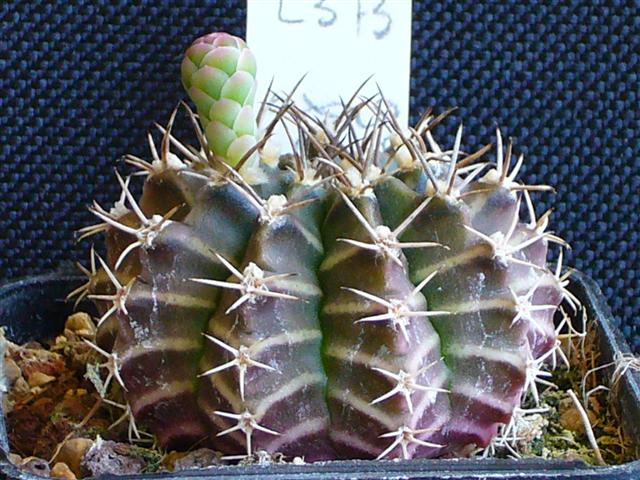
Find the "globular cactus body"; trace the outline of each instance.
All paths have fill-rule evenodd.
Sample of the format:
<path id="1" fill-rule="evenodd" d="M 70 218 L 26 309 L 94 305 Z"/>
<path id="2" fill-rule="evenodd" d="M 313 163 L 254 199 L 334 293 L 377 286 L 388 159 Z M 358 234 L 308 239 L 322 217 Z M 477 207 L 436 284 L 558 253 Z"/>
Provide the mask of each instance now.
<path id="1" fill-rule="evenodd" d="M 255 62 L 243 41 L 225 34 L 212 34 L 194 42 L 183 61 L 183 82 L 196 106 L 203 131 L 195 124 L 201 150 L 181 145 L 166 128 L 160 153 L 152 146 L 153 163 L 129 157 L 147 176 L 142 197 L 137 203 L 122 178 L 123 197 L 110 212 L 94 204 L 93 211 L 105 223 L 86 228 L 85 235 L 106 231 L 108 258 L 85 272 L 91 277 L 83 288 L 96 302 L 101 316 L 98 341 L 111 355 L 133 416 L 167 446 L 211 445 L 233 458 L 261 450 L 314 460 L 338 458 L 410 458 L 468 453 L 470 446 L 486 447 L 501 424 L 508 423 L 515 408 L 543 376 L 543 361 L 556 353 L 557 342 L 553 316 L 563 298 L 573 301 L 560 274 L 550 272 L 546 264 L 548 243 L 562 241 L 546 231 L 548 215 L 536 220 L 529 194 L 530 188 L 514 181 L 521 161 L 510 172 L 511 146 L 504 157 L 500 137 L 495 168 L 471 163 L 489 149 L 460 158 L 460 129 L 453 150 L 443 152 L 430 134 L 429 116 L 407 139 L 382 101 L 373 126 L 362 139 L 356 139 L 351 126 L 355 113 L 367 105 L 347 107 L 335 126 L 324 126 L 285 102 L 275 121 L 295 122 L 300 139 L 291 158 L 282 158 L 279 166 L 261 159 L 252 105 L 255 88 Z M 390 124 L 394 134 L 389 151 L 380 149 L 380 134 Z M 531 218 L 526 224 L 519 219 L 523 198 Z M 172 143 L 183 160 L 169 151 Z"/>

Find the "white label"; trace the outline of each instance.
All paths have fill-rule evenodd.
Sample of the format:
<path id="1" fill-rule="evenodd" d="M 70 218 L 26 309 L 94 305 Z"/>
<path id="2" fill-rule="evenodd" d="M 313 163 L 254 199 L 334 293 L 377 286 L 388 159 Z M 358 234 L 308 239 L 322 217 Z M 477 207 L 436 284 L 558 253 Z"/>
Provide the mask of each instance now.
<path id="1" fill-rule="evenodd" d="M 341 110 L 340 97 L 346 102 L 367 78 L 372 76 L 361 92 L 361 96 L 368 97 L 376 94 L 379 86 L 403 126 L 408 125 L 412 0 L 247 0 L 247 42 L 257 58 L 258 89 L 256 99 L 261 102 L 271 80 L 274 79 L 273 90 L 278 93 L 289 92 L 306 73 L 305 78 L 294 96 L 296 103 L 305 110 L 320 118 L 334 118 Z"/>

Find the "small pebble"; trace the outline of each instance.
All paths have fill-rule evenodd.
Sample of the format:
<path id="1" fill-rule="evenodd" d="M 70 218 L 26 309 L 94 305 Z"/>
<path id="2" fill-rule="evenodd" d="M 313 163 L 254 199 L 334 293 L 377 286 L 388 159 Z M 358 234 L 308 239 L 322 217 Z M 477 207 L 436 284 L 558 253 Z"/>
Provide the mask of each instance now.
<path id="1" fill-rule="evenodd" d="M 28 379 L 28 383 L 30 387 L 39 387 L 47 384 L 55 380 L 55 377 L 46 374 L 42 372 L 36 371 L 30 375 Z"/>
<path id="2" fill-rule="evenodd" d="M 85 454 L 82 460 L 81 465 L 82 470 L 90 476 L 96 477 L 102 474 L 121 475 L 135 475 L 141 473 L 146 465 L 146 461 L 135 454 L 130 445 L 104 440 L 98 437 L 95 443 Z"/>
<path id="3" fill-rule="evenodd" d="M 10 393 L 14 396 L 20 397 L 26 395 L 30 392 L 30 387 L 26 380 L 22 376 L 16 380 Z"/>
<path id="4" fill-rule="evenodd" d="M 83 338 L 90 339 L 95 336 L 96 328 L 90 316 L 84 312 L 78 312 L 68 317 L 65 323 L 65 330 L 68 330 Z"/>
<path id="5" fill-rule="evenodd" d="M 84 438 L 74 438 L 66 441 L 63 445 L 59 453 L 56 457 L 55 460 L 66 464 L 77 477 L 82 476 L 81 461 L 85 454 L 94 443 L 92 440 Z"/>
<path id="6" fill-rule="evenodd" d="M 22 375 L 22 373 L 16 362 L 11 358 L 6 358 L 4 365 L 4 375 L 6 379 L 9 386 L 14 384 Z"/>
<path id="7" fill-rule="evenodd" d="M 215 451 L 206 448 L 202 448 L 187 453 L 184 455 L 177 458 L 173 461 L 173 470 L 178 471 L 192 469 L 198 469 L 205 468 L 220 464 L 218 456 Z"/>
<path id="8" fill-rule="evenodd" d="M 32 474 L 44 477 L 48 477 L 50 473 L 50 469 L 49 465 L 47 461 L 43 459 L 35 457 L 28 457 L 23 460 L 20 466 L 20 468 Z"/>
<path id="9" fill-rule="evenodd" d="M 76 480 L 76 476 L 71 470 L 67 464 L 62 462 L 58 462 L 53 467 L 50 472 L 50 476 L 56 478 L 60 478 L 70 480 Z"/>

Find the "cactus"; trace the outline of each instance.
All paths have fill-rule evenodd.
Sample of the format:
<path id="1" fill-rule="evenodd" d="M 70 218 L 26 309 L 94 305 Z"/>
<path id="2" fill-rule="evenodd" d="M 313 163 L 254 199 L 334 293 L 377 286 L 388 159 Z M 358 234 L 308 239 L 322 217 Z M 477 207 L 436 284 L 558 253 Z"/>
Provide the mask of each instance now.
<path id="1" fill-rule="evenodd" d="M 113 390 L 121 390 L 133 418 L 167 447 L 213 446 L 231 458 L 242 458 L 258 450 L 315 460 L 341 458 L 406 458 L 469 454 L 473 447 L 486 447 L 529 393 L 537 398 L 537 383 L 548 383 L 545 361 L 556 353 L 558 342 L 553 318 L 560 302 L 576 303 L 559 268 L 553 273 L 547 266 L 548 243 L 565 244 L 547 229 L 549 213 L 536 218 L 530 192 L 549 189 L 516 182 L 522 156 L 512 168 L 512 145 L 505 148 L 498 130 L 495 163 L 479 162 L 490 146 L 468 155 L 461 150 L 462 127 L 458 130 L 452 150 L 442 150 L 431 131 L 445 117 L 426 114 L 408 134 L 400 127 L 383 97 L 358 103 L 352 97 L 334 124 L 324 125 L 285 100 L 260 137 L 253 112 L 256 66 L 250 51 L 242 39 L 218 33 L 199 38 L 187 51 L 182 66 L 182 81 L 198 112 L 186 109 L 200 143 L 199 148 L 182 145 L 171 133 L 175 111 L 163 133 L 159 150 L 150 136 L 152 163 L 129 155 L 126 160 L 146 176 L 142 197 L 136 201 L 126 180 L 117 174 L 123 196 L 109 212 L 96 203 L 90 209 L 102 222 L 82 230 L 84 236 L 105 232 L 107 256 L 96 261 L 92 251 L 87 283 L 74 293 L 94 299 L 100 313 L 98 343 L 113 364 Z M 292 153 L 274 164 L 263 146 L 277 122 L 294 126 L 300 141 L 292 141 Z M 354 131 L 354 119 L 366 110 L 374 116 L 361 139 Z M 385 134 L 392 134 L 389 148 L 383 147 Z"/>

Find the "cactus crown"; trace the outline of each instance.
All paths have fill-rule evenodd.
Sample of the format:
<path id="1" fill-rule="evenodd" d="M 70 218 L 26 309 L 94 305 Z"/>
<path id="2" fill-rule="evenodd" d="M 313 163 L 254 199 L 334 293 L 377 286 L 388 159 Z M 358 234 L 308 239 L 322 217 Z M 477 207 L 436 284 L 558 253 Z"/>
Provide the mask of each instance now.
<path id="1" fill-rule="evenodd" d="M 505 149 L 498 131 L 495 162 L 481 161 L 490 145 L 474 153 L 463 152 L 460 126 L 452 148 L 441 148 L 431 131 L 445 117 L 426 112 L 414 129 L 401 129 L 382 95 L 359 102 L 356 92 L 333 124 L 319 122 L 285 98 L 259 140 L 253 110 L 256 63 L 242 39 L 218 33 L 199 38 L 187 51 L 182 66 L 182 81 L 197 109 L 197 116 L 186 107 L 200 141 L 200 149 L 183 145 L 171 135 L 172 116 L 158 152 L 152 141 L 153 163 L 129 155 L 128 161 L 147 175 L 141 199 L 137 201 L 129 191 L 129 179 L 118 178 L 124 195 L 109 212 L 96 203 L 91 209 L 102 222 L 83 230 L 84 235 L 105 232 L 108 257 L 86 270 L 89 280 L 77 293 L 91 296 L 100 310 L 98 343 L 111 357 L 134 420 L 146 426 L 164 446 L 208 443 L 236 459 L 260 449 L 313 459 L 419 457 L 467 454 L 470 446 L 485 447 L 519 407 L 524 396 L 546 378 L 545 361 L 555 356 L 558 343 L 552 316 L 563 299 L 575 307 L 576 300 L 566 289 L 567 277 L 546 267 L 548 243 L 565 243 L 547 230 L 549 213 L 537 218 L 529 192 L 549 189 L 517 182 L 522 156 L 514 164 L 511 143 Z M 278 122 L 300 137 L 275 165 L 263 146 Z M 363 135 L 356 135 L 352 123 L 364 111 L 374 116 Z M 521 221 L 521 206 L 529 217 Z"/>

